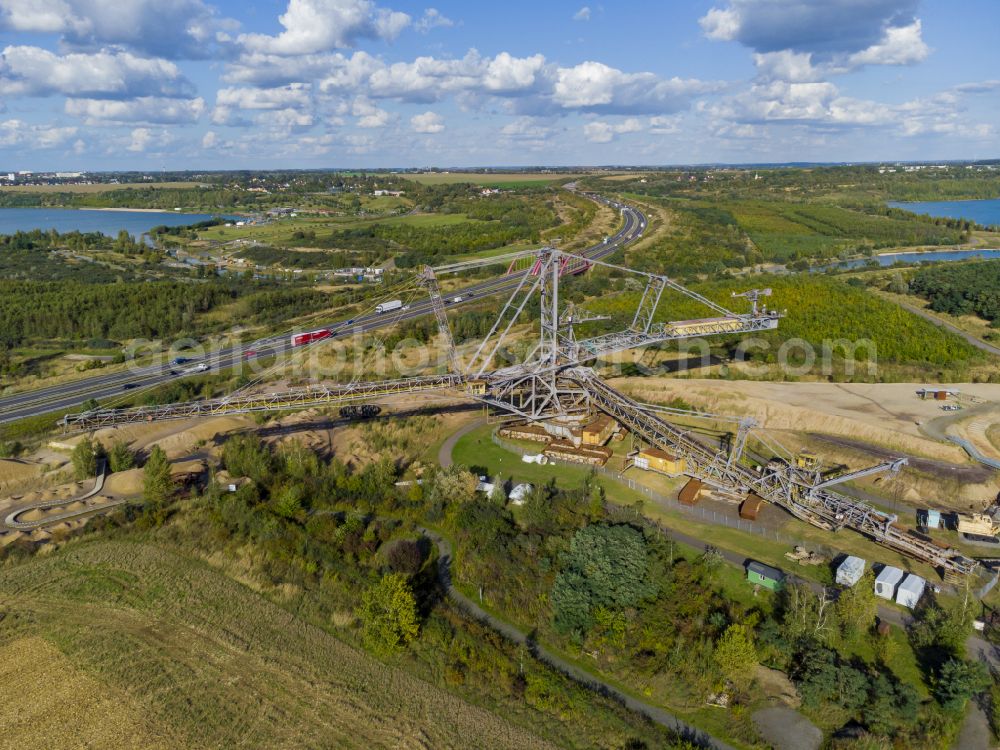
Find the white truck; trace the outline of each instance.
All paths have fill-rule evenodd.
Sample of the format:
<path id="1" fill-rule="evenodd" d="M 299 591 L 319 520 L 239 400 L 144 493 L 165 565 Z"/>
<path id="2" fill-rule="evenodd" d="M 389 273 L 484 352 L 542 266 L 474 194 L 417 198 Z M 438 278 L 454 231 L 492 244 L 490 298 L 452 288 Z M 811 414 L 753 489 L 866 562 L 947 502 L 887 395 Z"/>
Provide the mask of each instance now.
<path id="1" fill-rule="evenodd" d="M 403 306 L 402 301 L 397 299 L 378 304 L 375 309 L 376 314 L 381 314 L 402 308 Z"/>

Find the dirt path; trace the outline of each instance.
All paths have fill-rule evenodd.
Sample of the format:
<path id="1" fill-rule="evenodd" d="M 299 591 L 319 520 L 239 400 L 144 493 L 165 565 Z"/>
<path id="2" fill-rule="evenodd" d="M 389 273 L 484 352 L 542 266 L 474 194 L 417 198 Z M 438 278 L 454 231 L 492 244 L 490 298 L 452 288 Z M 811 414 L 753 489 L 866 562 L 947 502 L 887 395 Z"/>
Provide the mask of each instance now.
<path id="1" fill-rule="evenodd" d="M 674 731 L 697 746 L 719 750 L 736 750 L 731 746 L 684 722 L 665 710 L 625 694 L 609 683 L 604 681 L 544 648 L 529 635 L 520 630 L 512 624 L 485 611 L 452 585 L 450 567 L 452 556 L 451 542 L 427 528 L 420 528 L 422 532 L 436 544 L 439 555 L 438 577 L 449 598 L 471 617 L 488 625 L 513 643 L 526 646 L 535 657 L 591 690 L 619 702 L 630 710 L 643 715 L 652 721 Z"/>

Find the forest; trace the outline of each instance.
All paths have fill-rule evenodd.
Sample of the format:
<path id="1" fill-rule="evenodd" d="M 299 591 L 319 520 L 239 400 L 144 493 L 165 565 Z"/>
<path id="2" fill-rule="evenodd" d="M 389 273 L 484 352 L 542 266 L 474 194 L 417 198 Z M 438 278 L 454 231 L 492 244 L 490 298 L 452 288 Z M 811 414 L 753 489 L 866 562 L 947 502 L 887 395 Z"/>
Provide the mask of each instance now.
<path id="1" fill-rule="evenodd" d="M 976 315 L 1000 327 L 1000 261 L 990 260 L 980 262 L 941 264 L 921 268 L 914 273 L 909 281 L 909 291 L 929 301 L 932 310 L 957 315 Z"/>
<path id="2" fill-rule="evenodd" d="M 172 281 L 96 284 L 70 280 L 56 281 L 18 281 L 0 280 L 0 318 L 5 322 L 0 331 L 0 350 L 9 349 L 29 341 L 111 339 L 120 341 L 136 338 L 156 338 L 186 334 L 200 337 L 208 332 L 200 316 L 221 306 L 239 301 L 240 306 L 233 310 L 233 320 L 248 322 L 274 322 L 285 317 L 324 308 L 333 303 L 331 295 L 307 288 L 281 288 L 263 283 L 213 281 L 202 283 Z"/>

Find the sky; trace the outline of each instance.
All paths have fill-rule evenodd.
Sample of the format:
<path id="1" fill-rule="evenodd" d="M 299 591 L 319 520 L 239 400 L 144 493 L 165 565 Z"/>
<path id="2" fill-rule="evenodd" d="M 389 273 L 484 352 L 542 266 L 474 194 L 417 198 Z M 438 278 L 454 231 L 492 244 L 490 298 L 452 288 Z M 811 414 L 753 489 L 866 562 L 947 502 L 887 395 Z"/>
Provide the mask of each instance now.
<path id="1" fill-rule="evenodd" d="M 0 171 L 409 167 L 878 161 L 1000 158 L 1000 4 L 995 0 L 709 0 L 604 3 L 549 0 L 495 2 L 342 0 L 0 0 Z"/>

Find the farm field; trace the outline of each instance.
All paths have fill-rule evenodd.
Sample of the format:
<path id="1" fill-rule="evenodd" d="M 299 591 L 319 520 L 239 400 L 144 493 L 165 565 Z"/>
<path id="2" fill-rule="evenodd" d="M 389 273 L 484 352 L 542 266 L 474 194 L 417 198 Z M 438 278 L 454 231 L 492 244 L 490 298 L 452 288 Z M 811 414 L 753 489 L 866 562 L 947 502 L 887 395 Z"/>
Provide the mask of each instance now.
<path id="1" fill-rule="evenodd" d="M 31 737 L 32 723 L 23 720 L 52 706 L 63 722 L 46 721 L 46 740 L 57 746 L 84 735 L 98 746 L 133 747 L 412 747 L 459 748 L 473 745 L 503 748 L 542 748 L 552 746 L 506 718 L 469 704 L 395 667 L 379 662 L 301 620 L 208 565 L 146 542 L 87 542 L 0 573 L 6 616 L 0 627 L 0 652 L 20 657 L 3 661 L 2 674 L 24 688 L 4 701 L 5 721 L 5 733 L 17 728 L 18 744 Z"/>
<path id="2" fill-rule="evenodd" d="M 408 173 L 402 176 L 408 179 L 427 185 L 442 185 L 462 183 L 469 183 L 486 187 L 503 187 L 508 188 L 529 187 L 571 180 L 581 177 L 584 173 L 553 173 L 549 172 L 535 173 L 521 172 L 511 173 L 453 172 L 426 172 L 424 173 Z"/>

